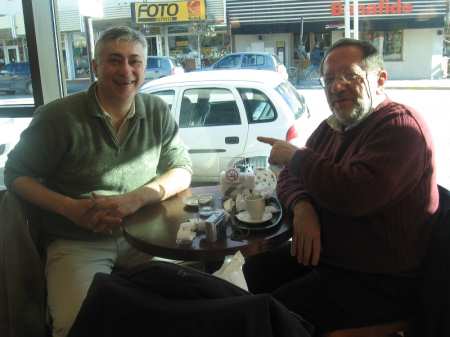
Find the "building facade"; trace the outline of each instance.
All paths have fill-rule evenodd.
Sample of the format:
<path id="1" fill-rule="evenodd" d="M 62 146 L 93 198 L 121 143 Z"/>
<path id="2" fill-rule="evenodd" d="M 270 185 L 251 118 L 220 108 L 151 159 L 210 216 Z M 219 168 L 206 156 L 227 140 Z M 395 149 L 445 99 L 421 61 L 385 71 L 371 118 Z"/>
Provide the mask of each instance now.
<path id="1" fill-rule="evenodd" d="M 149 46 L 149 55 L 162 55 L 177 58 L 184 66 L 187 71 L 208 66 L 223 55 L 232 51 L 266 51 L 277 55 L 286 66 L 304 69 L 309 65 L 307 55 L 316 45 L 324 50 L 344 35 L 344 23 L 343 0 L 175 0 L 171 1 L 157 0 L 103 0 L 103 18 L 93 19 L 94 35 L 113 25 L 128 25 L 141 31 L 146 35 Z M 371 41 L 382 51 L 386 67 L 392 79 L 406 79 L 443 78 L 443 64 L 450 52 L 445 37 L 448 32 L 448 0 L 359 0 L 359 38 Z M 79 0 L 54 0 L 60 42 L 66 79 L 72 79 L 88 77 L 89 65 L 83 19 L 79 13 Z M 21 0 L 8 0 L 9 8 L 0 8 L 0 65 L 12 62 L 27 62 L 28 56 L 21 6 Z M 193 16 L 193 11 L 201 11 Z"/>
<path id="2" fill-rule="evenodd" d="M 316 45 L 325 50 L 333 43 L 344 36 L 344 0 L 301 0 L 273 0 L 253 1 L 227 0 L 227 15 L 231 27 L 233 51 L 267 51 L 276 54 L 287 67 L 296 67 L 305 68 L 308 64 L 302 56 L 302 52 L 309 53 Z M 442 78 L 446 61 L 444 40 L 448 11 L 448 0 L 359 0 L 359 38 L 370 41 L 382 51 L 386 67 L 392 79 L 425 79 Z M 353 12 L 353 3 L 350 10 Z"/>
<path id="3" fill-rule="evenodd" d="M 184 66 L 187 71 L 207 66 L 225 54 L 231 51 L 229 30 L 225 18 L 225 0 L 176 0 L 172 1 L 156 0 L 149 1 L 111 0 L 103 0 L 103 17 L 92 19 L 94 37 L 108 27 L 119 25 L 130 26 L 144 33 L 147 39 L 149 55 L 170 56 L 178 59 Z M 89 63 L 85 30 L 83 18 L 80 14 L 78 0 L 55 0 L 55 8 L 57 27 L 64 64 L 65 75 L 67 79 L 85 78 L 89 76 Z M 14 12 L 9 12 L 2 16 L 0 11 L 0 59 L 5 63 L 24 61 L 28 60 L 22 12 L 20 4 L 22 0 L 15 0 L 18 5 Z"/>

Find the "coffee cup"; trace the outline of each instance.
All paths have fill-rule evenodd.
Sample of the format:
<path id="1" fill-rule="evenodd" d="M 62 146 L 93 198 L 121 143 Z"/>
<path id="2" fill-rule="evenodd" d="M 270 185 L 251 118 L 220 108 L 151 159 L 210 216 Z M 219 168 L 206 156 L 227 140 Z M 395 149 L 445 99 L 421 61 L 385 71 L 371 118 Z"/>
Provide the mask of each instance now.
<path id="1" fill-rule="evenodd" d="M 261 220 L 263 216 L 265 209 L 265 200 L 263 196 L 253 194 L 246 197 L 245 196 L 245 201 L 246 209 L 249 214 L 251 219 L 254 220 Z"/>

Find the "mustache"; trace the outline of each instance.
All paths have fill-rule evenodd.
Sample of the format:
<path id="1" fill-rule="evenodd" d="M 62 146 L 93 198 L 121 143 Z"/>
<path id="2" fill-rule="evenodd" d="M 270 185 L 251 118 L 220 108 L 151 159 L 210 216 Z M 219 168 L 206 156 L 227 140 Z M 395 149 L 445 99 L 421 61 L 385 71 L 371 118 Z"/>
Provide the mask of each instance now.
<path id="1" fill-rule="evenodd" d="M 330 95 L 331 102 L 334 103 L 337 101 L 342 100 L 349 100 L 353 101 L 355 100 L 354 97 L 349 95 L 345 93 L 337 93 Z"/>

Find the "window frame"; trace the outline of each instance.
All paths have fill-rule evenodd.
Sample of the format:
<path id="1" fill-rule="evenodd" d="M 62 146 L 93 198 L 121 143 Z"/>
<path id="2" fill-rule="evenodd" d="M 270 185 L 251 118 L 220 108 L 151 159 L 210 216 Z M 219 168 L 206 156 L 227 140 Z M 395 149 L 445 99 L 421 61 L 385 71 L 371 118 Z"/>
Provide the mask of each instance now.
<path id="1" fill-rule="evenodd" d="M 55 5 L 54 0 L 43 3 L 37 0 L 22 0 L 23 15 L 28 54 L 33 56 L 28 59 L 30 67 L 31 82 L 33 87 L 34 104 L 10 104 L 0 105 L 0 118 L 27 118 L 32 117 L 36 109 L 40 106 L 55 99 L 63 96 L 64 89 L 62 80 L 60 59 L 58 56 L 59 52 L 55 12 Z M 42 85 L 42 78 L 45 78 L 45 86 Z"/>

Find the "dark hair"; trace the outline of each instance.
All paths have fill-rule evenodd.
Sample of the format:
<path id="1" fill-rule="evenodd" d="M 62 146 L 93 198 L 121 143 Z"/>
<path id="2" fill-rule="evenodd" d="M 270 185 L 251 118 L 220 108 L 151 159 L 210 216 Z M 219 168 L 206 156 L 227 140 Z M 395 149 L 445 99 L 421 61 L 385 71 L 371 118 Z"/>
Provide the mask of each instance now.
<path id="1" fill-rule="evenodd" d="M 144 53 L 145 59 L 147 56 L 147 42 L 145 37 L 142 33 L 131 28 L 126 26 L 120 26 L 116 27 L 109 28 L 101 33 L 100 36 L 95 45 L 94 53 L 94 57 L 97 62 L 99 62 L 100 52 L 106 42 L 120 40 L 128 41 L 138 43 L 140 43 L 144 49 Z"/>
<path id="2" fill-rule="evenodd" d="M 383 60 L 379 53 L 377 48 L 367 41 L 359 40 L 348 38 L 344 38 L 335 42 L 327 51 L 321 62 L 320 67 L 320 74 L 323 75 L 323 65 L 328 55 L 334 50 L 338 48 L 346 47 L 351 46 L 359 48 L 362 52 L 363 56 L 362 59 L 361 64 L 364 70 L 375 70 L 384 69 Z"/>

